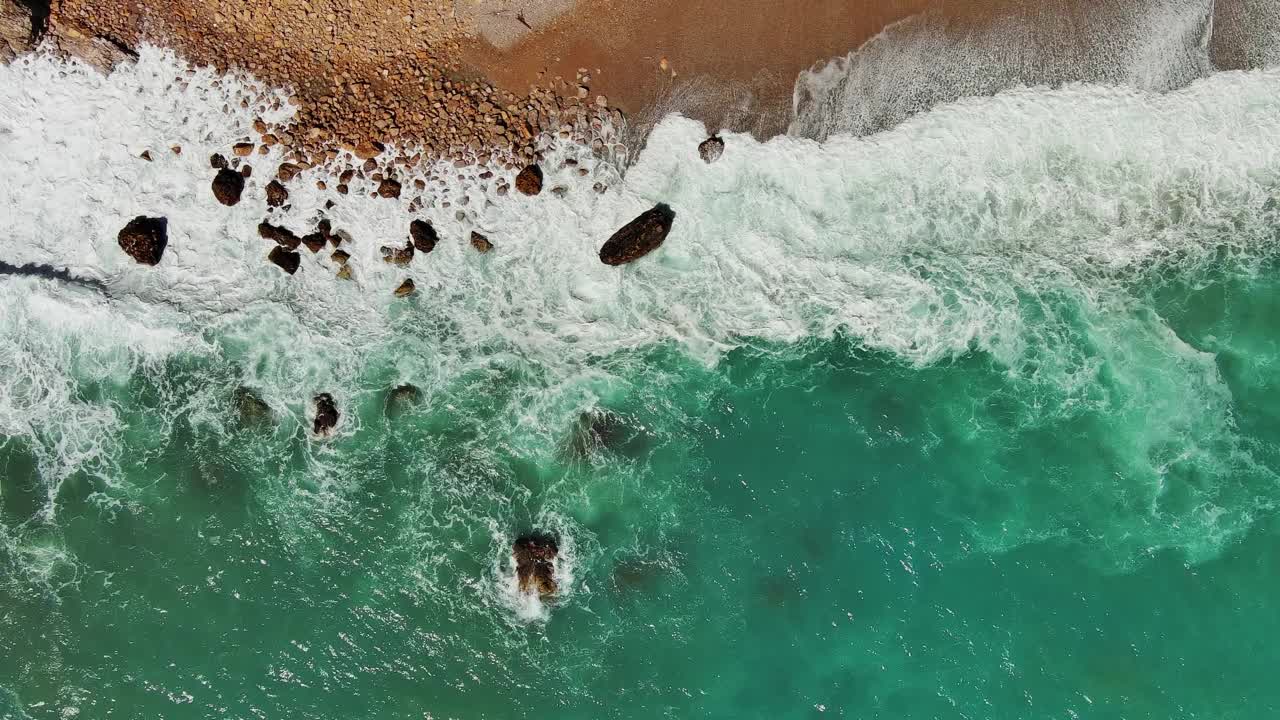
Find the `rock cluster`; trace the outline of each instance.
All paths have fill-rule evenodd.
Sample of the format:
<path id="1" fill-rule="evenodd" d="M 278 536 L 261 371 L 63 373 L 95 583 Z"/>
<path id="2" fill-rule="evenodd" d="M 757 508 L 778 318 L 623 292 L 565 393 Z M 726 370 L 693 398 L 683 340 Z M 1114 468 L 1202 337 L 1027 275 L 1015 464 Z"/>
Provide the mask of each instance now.
<path id="1" fill-rule="evenodd" d="M 166 218 L 139 216 L 128 222 L 118 234 L 118 243 L 122 250 L 139 263 L 153 266 L 160 262 L 168 242 Z"/>

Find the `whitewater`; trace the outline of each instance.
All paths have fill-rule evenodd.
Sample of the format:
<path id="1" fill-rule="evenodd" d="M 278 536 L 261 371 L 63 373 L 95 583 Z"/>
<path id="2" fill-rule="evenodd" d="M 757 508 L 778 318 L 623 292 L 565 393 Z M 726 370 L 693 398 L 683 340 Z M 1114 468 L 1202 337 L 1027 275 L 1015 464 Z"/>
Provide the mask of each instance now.
<path id="1" fill-rule="evenodd" d="M 531 680 L 520 666 L 544 665 L 562 716 L 587 717 L 616 687 L 629 687 L 652 716 L 730 716 L 757 701 L 749 679 L 725 670 L 693 691 L 677 678 L 711 662 L 680 637 L 736 637 L 801 599 L 778 578 L 837 577 L 841 567 L 801 540 L 761 584 L 767 603 L 711 628 L 697 621 L 740 592 L 699 577 L 752 559 L 739 554 L 759 518 L 730 487 L 763 504 L 826 487 L 812 457 L 837 476 L 913 478 L 980 467 L 927 493 L 940 515 L 910 529 L 835 528 L 836 545 L 883 550 L 864 575 L 893 576 L 939 625 L 953 601 L 924 598 L 919 576 L 978 555 L 1017 565 L 1040 546 L 1071 553 L 1083 587 L 1161 568 L 1213 563 L 1268 522 L 1276 499 L 1275 450 L 1253 430 L 1240 383 L 1217 358 L 1246 341 L 1270 353 L 1265 324 L 1195 334 L 1169 298 L 1271 281 L 1280 215 L 1280 69 L 1211 73 L 1179 89 L 1082 85 L 1016 89 L 939 106 L 873 134 L 759 139 L 728 133 L 720 160 L 704 164 L 696 150 L 709 128 L 675 115 L 658 123 L 636 163 L 625 170 L 573 143 L 550 144 L 542 167 L 564 195 L 500 196 L 478 167 L 432 166 L 401 181 L 427 180 L 426 205 L 318 189 L 324 168 L 303 171 L 273 222 L 305 235 L 322 216 L 347 237 L 355 281 L 343 282 L 326 253 L 306 253 L 293 277 L 266 262 L 264 189 L 284 151 L 246 159 L 255 168 L 239 205 L 225 208 L 211 195 L 209 157 L 252 133 L 253 118 L 288 121 L 284 96 L 249 79 L 189 67 L 166 51 L 144 46 L 137 61 L 107 75 L 41 53 L 0 68 L 0 264 L 52 269 L 0 274 L 0 427 L 8 476 L 33 478 L 0 494 L 5 590 L 67 638 L 109 606 L 137 623 L 200 628 L 204 613 L 185 601 L 155 614 L 114 593 L 148 555 L 164 556 L 166 531 L 202 546 L 187 578 L 158 593 L 230 595 L 235 584 L 277 590 L 305 617 L 265 662 L 285 699 L 237 696 L 238 673 L 197 672 L 134 689 L 150 713 L 206 697 L 185 716 L 247 716 L 259 703 L 313 718 L 331 711 L 305 690 L 345 688 L 357 667 L 379 667 L 378 699 L 347 707 L 367 717 L 433 716 L 409 686 L 435 676 L 429 664 L 409 669 L 404 641 L 450 668 L 431 692 L 444 717 L 501 717 Z M 1027 680 L 1017 646 L 962 623 L 923 643 L 949 660 L 856 661 L 867 697 L 836 682 L 826 695 L 893 717 L 923 717 L 949 706 L 972 718 L 992 691 L 968 664 Z M 66 651 L 53 660 L 14 640 L 0 690 L 14 694 L 12 717 L 98 716 L 110 672 Z M 814 485 L 752 490 L 751 466 L 733 465 L 770 441 L 746 429 L 749 417 L 781 417 L 821 438 L 846 421 L 858 431 L 813 447 L 810 461 L 778 449 Z M 518 593 L 507 548 L 525 524 L 562 537 L 561 596 L 551 605 Z M 659 201 L 677 212 L 673 231 L 657 253 L 621 269 L 599 263 L 598 248 L 619 226 Z M 630 418 L 630 440 L 617 453 L 575 458 L 564 438 L 583 417 L 604 409 Z M 116 232 L 138 214 L 168 218 L 169 246 L 157 267 L 139 266 L 117 247 Z M 443 242 L 402 269 L 382 262 L 379 247 L 404 243 L 411 218 L 431 219 Z M 632 677 L 612 663 L 609 644 L 638 643 L 634 657 L 661 657 L 663 636 L 682 647 L 669 675 L 643 661 Z M 272 409 L 274 428 L 253 436 L 237 425 L 230 397 L 249 387 Z M 636 608 L 602 589 L 620 579 L 650 589 L 659 567 L 684 588 Z M 186 473 L 208 487 L 254 478 L 231 499 L 176 501 L 161 491 Z M 343 414 L 332 441 L 307 438 L 313 395 L 331 392 Z M 308 633 L 345 617 L 387 636 L 364 643 L 350 627 L 316 660 Z M 388 389 L 413 383 L 425 408 L 403 427 L 383 412 Z M 774 639 L 797 652 L 797 676 L 831 679 L 835 660 L 794 639 Z M 925 679 L 927 706 L 890 702 L 884 671 Z M 843 627 L 868 610 L 861 590 L 824 608 L 821 626 Z M 86 557 L 84 527 L 100 525 L 131 560 Z M 775 716 L 808 716 L 833 702 L 808 688 Z M 1157 718 L 1169 697 L 1136 680 L 1114 696 L 1141 697 Z M 881 653 L 911 633 L 886 620 L 866 640 Z M 320 581 L 331 566 L 370 567 L 372 558 L 392 569 Z M 681 545 L 694 536 L 723 538 L 720 556 Z M 864 442 L 882 456 L 853 462 L 837 451 Z M 1064 431 L 1081 449 L 1030 450 Z M 179 554 L 140 573 L 183 575 Z M 281 548 L 237 529 L 264 522 Z M 824 404 L 851 387 L 864 409 Z M 744 432 L 736 452 L 707 450 L 736 430 Z M 481 256 L 465 240 L 476 229 L 496 248 Z M 261 626 L 286 625 L 262 596 Z M 130 666 L 185 667 L 162 653 Z M 391 293 L 406 276 L 419 288 L 409 301 Z M 352 614 L 325 615 L 330 590 Z M 913 505 L 885 495 L 887 519 Z M 759 674 L 769 653 L 740 661 Z M 762 474 L 795 482 L 786 466 Z M 918 445 L 929 462 L 904 459 Z"/>

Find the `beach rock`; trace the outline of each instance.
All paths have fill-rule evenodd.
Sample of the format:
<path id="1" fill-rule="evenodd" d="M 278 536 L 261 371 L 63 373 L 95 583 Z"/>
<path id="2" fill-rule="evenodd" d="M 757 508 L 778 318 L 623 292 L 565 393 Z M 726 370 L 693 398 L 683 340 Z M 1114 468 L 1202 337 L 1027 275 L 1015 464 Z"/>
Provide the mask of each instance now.
<path id="1" fill-rule="evenodd" d="M 118 234 L 118 243 L 123 250 L 138 263 L 154 266 L 159 263 L 167 245 L 167 219 L 138 216 L 129 222 Z"/>
<path id="2" fill-rule="evenodd" d="M 720 137 L 713 135 L 699 144 L 698 151 L 702 159 L 707 163 L 711 163 L 718 159 L 722 154 L 724 150 L 724 142 Z"/>
<path id="3" fill-rule="evenodd" d="M 301 243 L 307 247 L 313 253 L 317 253 L 325 247 L 327 243 L 327 239 L 326 235 L 320 232 L 315 232 L 301 237 Z"/>
<path id="4" fill-rule="evenodd" d="M 28 6 L 15 0 L 0 0 L 0 62 L 9 60 L 19 54 L 32 49 L 36 34 L 35 21 Z"/>
<path id="5" fill-rule="evenodd" d="M 517 538 L 513 544 L 512 550 L 519 590 L 524 593 L 534 593 L 545 597 L 554 595 L 558 587 L 554 577 L 555 563 L 558 553 L 558 545 L 556 539 L 550 534 L 536 532 Z"/>
<path id="6" fill-rule="evenodd" d="M 254 151 L 255 147 L 254 143 L 248 142 L 240 142 L 233 145 L 233 153 L 238 157 L 250 157 Z"/>
<path id="7" fill-rule="evenodd" d="M 381 247 L 380 251 L 384 261 L 390 264 L 403 266 L 408 264 L 412 261 L 414 254 L 414 245 L 408 242 L 405 247 L 399 248 L 388 246 Z"/>
<path id="8" fill-rule="evenodd" d="M 347 280 L 349 281 L 353 279 L 353 275 L 350 265 L 343 264 L 338 270 L 336 275 L 338 279 Z"/>
<path id="9" fill-rule="evenodd" d="M 493 245 L 485 236 L 478 232 L 472 231 L 470 238 L 470 243 L 474 249 L 481 253 L 486 253 L 493 249 Z"/>
<path id="10" fill-rule="evenodd" d="M 327 393 L 322 393 L 314 397 L 315 416 L 313 422 L 313 433 L 319 436 L 329 436 L 332 430 L 337 424 L 340 416 L 332 396 Z"/>
<path id="11" fill-rule="evenodd" d="M 543 174 L 541 168 L 536 164 L 532 164 L 525 167 L 517 176 L 515 180 L 515 185 L 517 190 L 525 195 L 534 196 L 541 192 L 543 181 Z"/>
<path id="12" fill-rule="evenodd" d="M 293 275 L 298 270 L 300 263 L 300 254 L 278 245 L 273 247 L 268 256 L 268 260 L 275 264 L 288 274 Z"/>
<path id="13" fill-rule="evenodd" d="M 259 235 L 265 239 L 271 240 L 275 242 L 279 245 L 290 250 L 296 250 L 301 243 L 301 239 L 284 227 L 273 225 L 264 221 L 258 225 L 258 229 Z"/>
<path id="14" fill-rule="evenodd" d="M 432 251 L 438 242 L 439 238 L 437 233 L 430 222 L 414 219 L 410 225 L 410 236 L 412 241 L 412 245 L 418 250 L 424 253 L 428 253 Z"/>
<path id="15" fill-rule="evenodd" d="M 419 400 L 419 389 L 411 384 L 403 384 L 390 391 L 386 399 L 385 406 L 387 415 L 391 417 L 397 417 L 407 412 L 417 405 Z"/>
<path id="16" fill-rule="evenodd" d="M 297 164 L 287 162 L 282 164 L 277 168 L 276 179 L 285 183 L 291 182 L 303 169 Z"/>
<path id="17" fill-rule="evenodd" d="M 602 247 L 599 253 L 600 260 L 607 265 L 616 266 L 629 263 L 651 252 L 662 244 L 670 231 L 675 217 L 674 211 L 665 204 L 658 204 L 615 232 Z"/>
<path id="18" fill-rule="evenodd" d="M 362 160 L 368 160 L 381 154 L 385 148 L 381 143 L 369 141 L 363 141 L 353 148 L 353 154 L 358 158 Z"/>
<path id="19" fill-rule="evenodd" d="M 251 389 L 243 387 L 236 389 L 235 400 L 238 411 L 240 424 L 243 427 L 258 427 L 270 424 L 274 421 L 274 416 L 269 406 Z"/>
<path id="20" fill-rule="evenodd" d="M 266 187 L 266 198 L 268 206 L 273 207 L 279 207 L 283 205 L 287 202 L 289 195 L 288 190 L 277 180 L 272 180 Z"/>
<path id="21" fill-rule="evenodd" d="M 415 292 L 416 288 L 414 281 L 410 278 L 406 278 L 394 291 L 394 295 L 397 297 L 407 297 L 411 295 Z"/>
<path id="22" fill-rule="evenodd" d="M 215 153 L 210 156 L 210 166 L 214 169 L 219 169 L 219 170 L 228 168 L 228 161 L 222 154 Z"/>
<path id="23" fill-rule="evenodd" d="M 402 190 L 401 183 L 390 178 L 386 178 L 381 181 L 377 190 L 378 195 L 384 198 L 391 199 L 399 198 Z"/>
<path id="24" fill-rule="evenodd" d="M 233 206 L 239 202 L 245 185 L 245 179 L 243 175 L 227 168 L 221 168 L 212 182 L 212 190 L 215 197 L 222 205 Z"/>

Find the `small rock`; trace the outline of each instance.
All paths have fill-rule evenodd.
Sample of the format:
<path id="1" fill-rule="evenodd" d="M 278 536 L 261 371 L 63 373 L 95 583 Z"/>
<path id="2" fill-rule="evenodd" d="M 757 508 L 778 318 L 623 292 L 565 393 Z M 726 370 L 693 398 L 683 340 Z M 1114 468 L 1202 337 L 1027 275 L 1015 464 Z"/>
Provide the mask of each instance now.
<path id="1" fill-rule="evenodd" d="M 301 238 L 301 242 L 313 253 L 317 253 L 326 246 L 328 240 L 326 234 L 319 232 L 315 232 L 306 235 Z"/>
<path id="2" fill-rule="evenodd" d="M 413 294 L 416 288 L 414 281 L 410 278 L 406 278 L 395 290 L 394 293 L 396 297 L 406 297 Z"/>
<path id="3" fill-rule="evenodd" d="M 217 153 L 215 153 L 210 156 L 210 166 L 214 169 L 228 169 L 228 162 L 224 155 Z"/>
<path id="4" fill-rule="evenodd" d="M 391 417 L 396 417 L 404 414 L 417 405 L 419 398 L 419 389 L 411 384 L 402 384 L 389 392 L 385 403 L 386 414 Z"/>
<path id="5" fill-rule="evenodd" d="M 167 219 L 138 216 L 129 222 L 118 234 L 118 242 L 123 251 L 139 263 L 153 266 L 159 263 L 167 245 Z"/>
<path id="6" fill-rule="evenodd" d="M 722 154 L 724 150 L 724 142 L 720 137 L 713 135 L 699 144 L 698 151 L 702 159 L 707 163 L 711 163 L 718 159 Z"/>
<path id="7" fill-rule="evenodd" d="M 557 186 L 551 189 L 552 194 L 559 198 L 564 198 L 567 194 L 568 188 L 564 186 Z"/>
<path id="8" fill-rule="evenodd" d="M 283 205 L 287 202 L 289 195 L 288 190 L 277 180 L 272 180 L 266 187 L 266 196 L 267 204 L 272 207 L 279 207 Z"/>
<path id="9" fill-rule="evenodd" d="M 283 227 L 270 224 L 265 221 L 259 224 L 258 229 L 259 235 L 265 239 L 271 240 L 283 247 L 290 250 L 296 250 L 301 243 L 301 239 L 297 237 L 294 233 Z"/>
<path id="10" fill-rule="evenodd" d="M 350 258 L 350 254 L 344 250 L 338 249 L 331 254 L 331 259 L 336 263 L 340 265 L 346 265 Z"/>
<path id="11" fill-rule="evenodd" d="M 300 254 L 278 245 L 273 247 L 268 256 L 268 260 L 276 265 L 290 275 L 295 274 L 299 267 L 300 263 Z"/>
<path id="12" fill-rule="evenodd" d="M 377 190 L 378 195 L 384 198 L 390 199 L 399 198 L 401 193 L 401 182 L 388 178 L 382 180 Z"/>
<path id="13" fill-rule="evenodd" d="M 386 246 L 381 247 L 380 251 L 384 261 L 390 264 L 402 266 L 410 263 L 414 255 L 414 243 L 408 243 L 405 247 L 401 248 Z"/>
<path id="14" fill-rule="evenodd" d="M 255 151 L 255 143 L 245 142 L 233 144 L 233 154 L 239 157 L 248 157 Z"/>
<path id="15" fill-rule="evenodd" d="M 345 280 L 352 280 L 353 276 L 352 271 L 350 266 L 344 264 L 337 272 L 337 278 Z"/>
<path id="16" fill-rule="evenodd" d="M 412 245 L 418 250 L 424 253 L 428 253 L 432 251 L 438 242 L 439 238 L 437 233 L 432 225 L 426 221 L 415 219 L 410 223 L 410 236 L 412 240 Z"/>
<path id="17" fill-rule="evenodd" d="M 382 153 L 385 147 L 380 143 L 369 141 L 363 141 L 354 148 L 353 154 L 358 158 L 362 160 L 367 160 L 376 157 Z"/>
<path id="18" fill-rule="evenodd" d="M 615 266 L 629 263 L 651 252 L 662 244 L 670 231 L 675 217 L 674 211 L 665 204 L 658 204 L 615 232 L 602 247 L 599 253 L 600 260 L 605 264 Z"/>
<path id="19" fill-rule="evenodd" d="M 240 168 L 240 174 L 246 179 L 252 176 L 253 169 L 251 165 L 245 164 Z"/>
<path id="20" fill-rule="evenodd" d="M 517 176 L 515 181 L 515 185 L 518 191 L 526 195 L 533 196 L 541 192 L 543 181 L 543 174 L 541 168 L 536 164 L 532 164 L 525 167 Z"/>
<path id="21" fill-rule="evenodd" d="M 175 145 L 170 148 L 172 153 L 176 155 L 181 155 L 182 151 L 182 147 L 178 145 Z"/>
<path id="22" fill-rule="evenodd" d="M 313 422 L 313 433 L 318 436 L 327 437 L 338 423 L 340 415 L 331 394 L 322 393 L 314 397 L 315 416 Z"/>
<path id="23" fill-rule="evenodd" d="M 295 163 L 281 163 L 277 171 L 276 178 L 282 182 L 287 183 L 292 181 L 297 174 L 301 172 L 302 168 Z"/>
<path id="24" fill-rule="evenodd" d="M 144 150 L 139 157 L 149 162 L 153 162 L 153 158 L 149 150 Z M 1 3 L 4 0 L 0 0 Z"/>
<path id="25" fill-rule="evenodd" d="M 511 549 L 516 566 L 516 572 L 519 590 L 524 593 L 535 593 L 544 597 L 553 595 L 558 590 L 554 576 L 558 547 L 556 539 L 551 535 L 543 533 L 531 533 L 515 540 Z"/>
<path id="26" fill-rule="evenodd" d="M 245 185 L 245 179 L 243 175 L 227 168 L 221 168 L 212 182 L 212 190 L 215 197 L 220 203 L 226 206 L 234 206 L 239 202 Z"/>
<path id="27" fill-rule="evenodd" d="M 482 234 L 473 230 L 470 236 L 470 243 L 474 249 L 481 253 L 486 253 L 493 249 L 493 244 Z"/>

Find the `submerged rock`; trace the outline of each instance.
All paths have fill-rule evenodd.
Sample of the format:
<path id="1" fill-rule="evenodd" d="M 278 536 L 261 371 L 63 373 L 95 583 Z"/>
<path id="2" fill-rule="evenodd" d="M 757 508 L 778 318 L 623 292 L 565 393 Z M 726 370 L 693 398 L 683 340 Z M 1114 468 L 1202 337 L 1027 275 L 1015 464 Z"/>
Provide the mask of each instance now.
<path id="1" fill-rule="evenodd" d="M 411 384 L 402 384 L 389 392 L 385 404 L 387 416 L 396 417 L 405 413 L 418 404 L 419 400 L 419 389 Z"/>
<path id="2" fill-rule="evenodd" d="M 118 234 L 118 243 L 123 250 L 138 263 L 152 265 L 158 264 L 167 246 L 167 219 L 139 216 L 129 222 Z"/>
<path id="3" fill-rule="evenodd" d="M 512 552 L 515 563 L 519 590 L 525 593 L 536 593 L 543 597 L 554 595 L 557 589 L 557 584 L 554 577 L 555 563 L 558 553 L 558 544 L 553 535 L 536 532 L 517 538 L 513 544 Z"/>
<path id="4" fill-rule="evenodd" d="M 236 389 L 235 400 L 239 415 L 240 425 L 244 427 L 258 427 L 274 423 L 274 416 L 269 406 L 251 389 L 244 387 Z"/>
<path id="5" fill-rule="evenodd" d="M 515 180 L 516 189 L 523 194 L 531 196 L 539 194 L 541 191 L 543 183 L 543 174 L 541 168 L 536 164 L 531 164 L 523 169 L 517 176 Z"/>
<path id="6" fill-rule="evenodd" d="M 331 395 L 327 393 L 322 393 L 314 397 L 315 415 L 313 422 L 313 433 L 320 436 L 329 436 L 332 430 L 337 424 L 340 416 L 335 403 Z"/>
<path id="7" fill-rule="evenodd" d="M 661 245 L 670 231 L 675 217 L 674 211 L 665 204 L 658 204 L 615 232 L 600 250 L 599 257 L 603 263 L 613 266 L 629 263 L 651 252 Z"/>
<path id="8" fill-rule="evenodd" d="M 725 145 L 722 139 L 717 136 L 713 135 L 699 144 L 698 149 L 699 154 L 705 163 L 711 163 L 717 160 L 723 153 Z"/>
<path id="9" fill-rule="evenodd" d="M 472 231 L 470 238 L 470 243 L 474 249 L 481 253 L 486 253 L 493 249 L 493 244 L 482 234 L 478 232 Z"/>
<path id="10" fill-rule="evenodd" d="M 233 206 L 239 202 L 245 185 L 245 179 L 242 174 L 225 167 L 219 170 L 212 183 L 212 190 L 215 197 L 222 205 Z"/>
<path id="11" fill-rule="evenodd" d="M 418 250 L 424 253 L 430 253 L 434 248 L 439 240 L 438 234 L 430 222 L 416 219 L 410 223 L 410 236 L 414 247 Z"/>
<path id="12" fill-rule="evenodd" d="M 277 245 L 270 252 L 268 256 L 268 260 L 275 264 L 287 273 L 291 275 L 295 274 L 299 267 L 300 263 L 300 253 L 289 250 L 282 246 Z"/>
<path id="13" fill-rule="evenodd" d="M 277 180 L 272 180 L 266 187 L 266 196 L 267 204 L 272 207 L 279 207 L 283 205 L 287 202 L 289 195 L 288 190 Z"/>
<path id="14" fill-rule="evenodd" d="M 384 261 L 390 264 L 403 266 L 408 264 L 412 261 L 414 254 L 414 244 L 408 242 L 405 247 L 399 248 L 388 246 L 384 246 L 380 248 L 380 252 Z"/>
<path id="15" fill-rule="evenodd" d="M 585 457 L 602 450 L 613 448 L 626 441 L 627 426 L 622 417 L 607 410 L 593 409 L 580 414 L 570 439 L 569 448 L 574 457 Z"/>
<path id="16" fill-rule="evenodd" d="M 301 243 L 301 239 L 297 237 L 294 233 L 284 227 L 273 225 L 265 221 L 259 224 L 258 229 L 259 235 L 265 239 L 271 240 L 275 242 L 279 245 L 290 250 L 296 250 Z"/>

